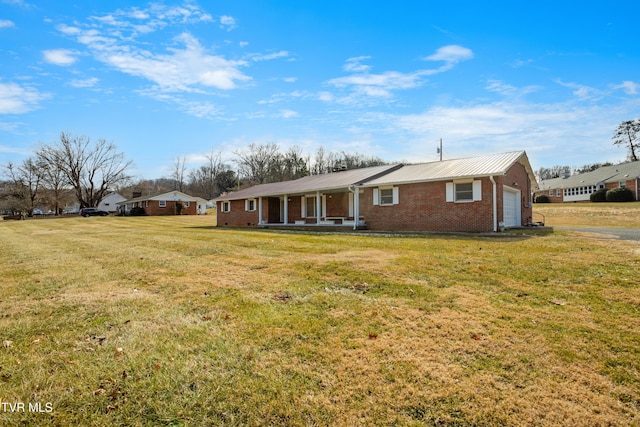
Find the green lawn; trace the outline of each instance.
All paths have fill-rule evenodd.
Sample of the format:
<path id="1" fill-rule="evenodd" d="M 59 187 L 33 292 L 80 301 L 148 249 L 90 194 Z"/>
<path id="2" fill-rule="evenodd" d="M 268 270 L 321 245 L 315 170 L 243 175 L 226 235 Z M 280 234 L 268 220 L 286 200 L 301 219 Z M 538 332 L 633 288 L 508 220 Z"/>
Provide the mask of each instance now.
<path id="1" fill-rule="evenodd" d="M 310 234 L 213 228 L 213 216 L 185 217 L 77 218 L 0 222 L 0 425 L 180 426 L 231 425 L 355 426 L 359 425 L 637 425 L 640 421 L 640 288 L 638 284 L 639 244 L 569 234 L 473 236 L 406 236 Z"/>

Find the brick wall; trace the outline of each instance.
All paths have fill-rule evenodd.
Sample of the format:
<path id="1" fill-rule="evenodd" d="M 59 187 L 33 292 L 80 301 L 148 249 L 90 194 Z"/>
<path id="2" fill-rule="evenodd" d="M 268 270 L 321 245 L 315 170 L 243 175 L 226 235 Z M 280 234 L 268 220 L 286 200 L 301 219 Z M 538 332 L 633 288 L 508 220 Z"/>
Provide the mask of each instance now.
<path id="1" fill-rule="evenodd" d="M 457 231 L 480 232 L 493 231 L 491 183 L 487 179 L 482 179 L 482 201 L 460 203 L 446 202 L 446 182 L 438 182 L 422 183 L 399 185 L 398 205 L 384 206 L 373 206 L 373 188 L 366 188 L 360 199 L 361 203 L 360 212 L 366 222 L 368 229 L 375 230 L 420 231 Z"/>
<path id="2" fill-rule="evenodd" d="M 489 178 L 481 178 L 482 196 L 480 201 L 458 203 L 446 201 L 446 181 L 399 185 L 399 203 L 391 206 L 373 206 L 373 188 L 365 188 L 360 197 L 360 214 L 365 220 L 369 229 L 376 230 L 492 232 L 494 228 L 493 209 L 493 185 Z M 519 189 L 521 196 L 521 225 L 531 222 L 532 213 L 531 202 L 531 188 L 526 169 L 517 162 L 504 176 L 496 176 L 497 206 L 497 224 L 503 220 L 503 186 Z M 258 200 L 256 200 L 256 210 L 251 212 L 245 211 L 245 200 L 231 201 L 231 212 L 222 212 L 222 202 L 217 202 L 218 226 L 255 227 L 258 223 Z M 348 192 L 331 194 L 327 199 L 327 216 L 348 216 Z M 289 224 L 301 219 L 301 196 L 288 196 Z M 271 220 L 277 216 L 274 210 L 279 208 L 279 203 L 264 198 L 263 203 L 263 221 Z M 308 223 L 314 222 L 314 218 L 307 218 Z"/>
<path id="3" fill-rule="evenodd" d="M 156 216 L 177 215 L 176 203 L 178 202 L 172 201 L 166 201 L 166 207 L 159 207 L 159 201 L 155 200 L 149 200 L 147 206 L 146 202 L 142 202 L 142 206 L 143 206 L 147 215 Z M 189 207 L 185 206 L 185 202 L 180 202 L 183 204 L 183 208 L 181 212 L 182 215 L 197 215 L 197 202 L 191 201 Z"/>
<path id="4" fill-rule="evenodd" d="M 258 201 L 256 200 L 256 211 L 245 211 L 245 200 L 234 200 L 230 201 L 231 207 L 230 212 L 223 212 L 222 205 L 220 201 L 216 203 L 217 213 L 217 222 L 218 226 L 243 227 L 255 227 L 258 223 Z"/>

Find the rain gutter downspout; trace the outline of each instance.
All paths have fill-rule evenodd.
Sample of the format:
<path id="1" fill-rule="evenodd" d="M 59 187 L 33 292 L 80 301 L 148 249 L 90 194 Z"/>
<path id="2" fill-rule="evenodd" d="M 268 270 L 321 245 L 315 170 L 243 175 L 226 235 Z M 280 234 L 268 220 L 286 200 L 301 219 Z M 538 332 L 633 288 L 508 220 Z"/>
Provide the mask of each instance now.
<path id="1" fill-rule="evenodd" d="M 494 179 L 493 175 L 490 175 L 489 178 L 493 186 L 493 200 L 492 204 L 493 216 L 493 231 L 496 232 L 498 231 L 497 224 L 497 185 L 495 180 Z"/>

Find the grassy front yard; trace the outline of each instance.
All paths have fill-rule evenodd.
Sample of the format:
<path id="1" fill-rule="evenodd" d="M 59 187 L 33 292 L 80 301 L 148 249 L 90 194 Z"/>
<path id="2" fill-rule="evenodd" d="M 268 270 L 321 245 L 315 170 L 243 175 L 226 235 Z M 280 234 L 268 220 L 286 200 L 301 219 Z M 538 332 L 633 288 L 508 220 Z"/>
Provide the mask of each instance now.
<path id="1" fill-rule="evenodd" d="M 597 227 L 617 227 L 640 228 L 640 202 L 634 202 L 632 203 L 576 203 L 554 204 L 534 204 L 534 221 L 542 221 L 542 216 L 538 214 L 544 215 L 545 219 L 545 224 L 551 226 L 574 226 Z"/>
<path id="2" fill-rule="evenodd" d="M 212 229 L 213 217 L 81 218 L 0 222 L 0 425 L 149 425 L 324 425 L 631 425 L 640 423 L 640 287 L 638 283 L 640 245 L 612 240 L 590 240 L 576 235 L 512 236 L 398 236 L 310 234 Z"/>

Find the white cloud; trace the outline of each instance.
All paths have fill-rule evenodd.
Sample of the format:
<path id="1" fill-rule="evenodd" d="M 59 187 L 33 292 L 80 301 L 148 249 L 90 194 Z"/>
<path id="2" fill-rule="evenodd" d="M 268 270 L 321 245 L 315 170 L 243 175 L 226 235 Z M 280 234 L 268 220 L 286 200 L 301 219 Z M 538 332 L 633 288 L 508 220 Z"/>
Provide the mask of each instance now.
<path id="1" fill-rule="evenodd" d="M 297 117 L 299 116 L 299 113 L 295 111 L 287 109 L 285 109 L 280 111 L 280 115 L 279 116 L 286 119 Z"/>
<path id="2" fill-rule="evenodd" d="M 347 76 L 331 79 L 326 83 L 337 88 L 350 90 L 350 95 L 334 98 L 339 102 L 346 104 L 357 104 L 362 102 L 365 97 L 370 103 L 372 99 L 379 98 L 389 99 L 393 97 L 393 92 L 397 90 L 405 90 L 420 87 L 425 83 L 425 77 L 441 73 L 450 69 L 459 62 L 472 58 L 473 54 L 471 50 L 457 45 L 440 47 L 434 54 L 424 59 L 432 61 L 444 61 L 446 64 L 436 69 L 423 69 L 405 73 L 396 71 L 388 71 L 380 73 L 370 73 L 371 66 L 363 64 L 363 60 L 372 59 L 368 56 L 353 57 L 346 60 L 343 69 L 353 74 Z"/>
<path id="3" fill-rule="evenodd" d="M 449 45 L 437 49 L 436 53 L 432 55 L 426 57 L 425 59 L 431 61 L 443 61 L 449 64 L 454 64 L 466 60 L 473 58 L 473 53 L 470 49 L 457 45 Z"/>
<path id="4" fill-rule="evenodd" d="M 98 83 L 99 79 L 95 78 L 79 79 L 75 79 L 70 82 L 70 85 L 77 88 L 88 88 L 93 87 Z"/>
<path id="5" fill-rule="evenodd" d="M 532 85 L 519 88 L 514 86 L 503 82 L 498 80 L 489 80 L 486 88 L 488 91 L 498 93 L 504 96 L 520 96 L 535 92 L 540 88 Z"/>
<path id="6" fill-rule="evenodd" d="M 613 86 L 613 89 L 621 89 L 628 95 L 637 95 L 640 89 L 640 84 L 632 81 L 624 81 L 619 85 L 617 85 Z"/>
<path id="7" fill-rule="evenodd" d="M 404 73 L 393 71 L 389 71 L 381 74 L 372 74 L 366 73 L 331 79 L 327 83 L 338 88 L 352 88 L 355 94 L 364 95 L 371 97 L 391 97 L 393 90 L 414 88 L 420 86 L 422 83 L 421 79 L 424 73 L 419 71 L 412 73 Z"/>
<path id="8" fill-rule="evenodd" d="M 235 18 L 231 17 L 231 16 L 224 15 L 220 17 L 221 28 L 225 28 L 228 31 L 230 31 L 237 27 L 236 23 Z"/>
<path id="9" fill-rule="evenodd" d="M 587 163 L 602 155 L 602 150 L 610 146 L 611 133 L 619 121 L 620 111 L 606 106 L 597 107 L 578 103 L 565 103 L 547 104 L 494 102 L 469 104 L 461 106 L 436 106 L 422 113 L 403 116 L 387 117 L 386 120 L 399 135 L 405 133 L 409 136 L 401 140 L 407 141 L 403 147 L 398 146 L 398 151 L 414 161 L 427 160 L 414 146 L 424 147 L 424 141 L 432 141 L 434 147 L 439 138 L 443 138 L 446 158 L 467 157 L 478 153 L 503 152 L 524 149 L 539 162 L 548 166 L 569 160 L 577 165 Z"/>
<path id="10" fill-rule="evenodd" d="M 289 52 L 285 51 L 278 51 L 280 52 L 275 52 L 267 54 L 259 54 L 251 55 L 251 59 L 254 61 L 264 61 L 271 60 L 279 58 L 287 57 L 289 56 Z"/>
<path id="11" fill-rule="evenodd" d="M 235 88 L 238 82 L 247 81 L 251 78 L 243 74 L 239 69 L 247 63 L 239 60 L 227 60 L 221 56 L 209 54 L 191 34 L 184 32 L 173 40 L 177 43 L 182 44 L 182 48 L 173 47 L 162 53 L 157 53 L 142 49 L 124 39 L 106 35 L 94 28 L 84 30 L 77 27 L 62 26 L 58 29 L 68 35 L 72 35 L 82 44 L 88 47 L 96 59 L 109 65 L 124 73 L 143 78 L 154 83 L 159 90 L 168 91 L 175 91 L 196 92 L 206 87 L 226 90 Z"/>
<path id="12" fill-rule="evenodd" d="M 70 50 L 66 49 L 55 49 L 51 50 L 47 50 L 43 51 L 44 60 L 54 65 L 67 66 L 71 65 L 77 61 L 77 58 L 75 57 L 76 53 Z"/>
<path id="13" fill-rule="evenodd" d="M 372 58 L 369 56 L 360 56 L 358 57 L 348 58 L 343 68 L 345 71 L 358 73 L 367 72 L 372 68 L 368 65 L 363 64 L 360 62 Z"/>
<path id="14" fill-rule="evenodd" d="M 22 114 L 37 109 L 40 102 L 49 98 L 49 94 L 39 92 L 33 88 L 12 83 L 4 83 L 0 82 L 0 114 Z"/>
<path id="15" fill-rule="evenodd" d="M 556 83 L 573 90 L 573 95 L 580 100 L 598 99 L 602 97 L 603 92 L 594 88 L 582 84 L 571 82 L 567 83 L 556 79 Z"/>
<path id="16" fill-rule="evenodd" d="M 12 21 L 8 20 L 0 20 L 0 29 L 5 28 L 11 28 L 15 27 L 15 25 Z"/>

